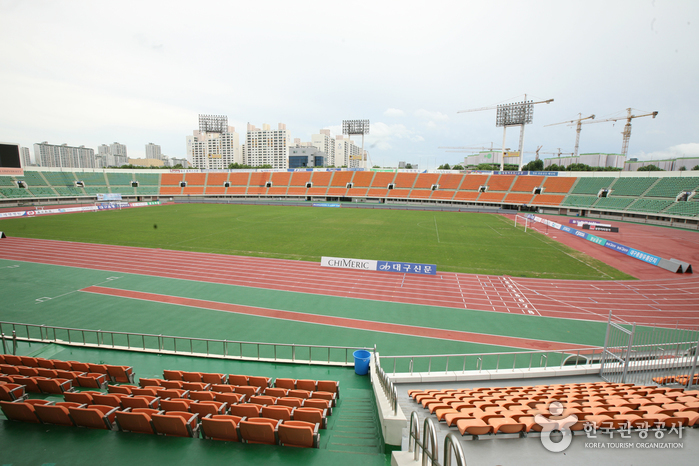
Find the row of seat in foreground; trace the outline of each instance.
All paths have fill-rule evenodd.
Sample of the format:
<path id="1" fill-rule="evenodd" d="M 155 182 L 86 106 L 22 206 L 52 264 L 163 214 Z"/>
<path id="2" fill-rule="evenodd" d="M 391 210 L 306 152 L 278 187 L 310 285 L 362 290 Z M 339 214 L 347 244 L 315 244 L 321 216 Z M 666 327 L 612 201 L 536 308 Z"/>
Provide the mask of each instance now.
<path id="1" fill-rule="evenodd" d="M 300 420 L 319 424 L 323 429 L 327 424 L 327 416 L 332 415 L 332 401 L 321 399 L 303 399 L 292 397 L 277 397 L 265 395 L 258 395 L 247 398 L 244 394 L 226 392 L 198 391 L 187 392 L 182 390 L 172 389 L 152 390 L 152 386 L 141 389 L 135 387 L 130 394 L 118 392 L 105 393 L 97 391 L 68 392 L 64 394 L 65 401 L 89 405 L 105 405 L 123 409 L 130 408 L 140 408 L 159 409 L 165 411 L 185 411 L 199 414 L 202 418 L 207 414 L 229 414 L 248 418 L 263 417 L 284 420 Z"/>
<path id="2" fill-rule="evenodd" d="M 411 390 L 408 395 L 449 427 L 456 426 L 462 435 L 478 436 L 493 434 L 519 434 L 523 436 L 530 432 L 541 432 L 548 423 L 557 426 L 560 420 L 570 420 L 570 431 L 606 429 L 646 430 L 651 427 L 662 429 L 671 429 L 699 426 L 699 390 L 687 390 L 675 388 L 599 382 L 593 383 L 545 385 L 514 387 L 487 387 L 471 389 Z"/>
<path id="3" fill-rule="evenodd" d="M 319 447 L 319 424 L 304 421 L 292 420 L 285 421 L 261 417 L 248 418 L 227 414 L 208 414 L 201 418 L 198 413 L 179 411 L 167 411 L 149 408 L 122 408 L 104 405 L 90 405 L 73 402 L 52 402 L 47 400 L 31 399 L 31 400 L 7 402 L 0 400 L 0 407 L 8 420 L 16 421 L 111 430 L 136 433 L 198 438 L 201 434 L 204 439 L 301 447 Z"/>

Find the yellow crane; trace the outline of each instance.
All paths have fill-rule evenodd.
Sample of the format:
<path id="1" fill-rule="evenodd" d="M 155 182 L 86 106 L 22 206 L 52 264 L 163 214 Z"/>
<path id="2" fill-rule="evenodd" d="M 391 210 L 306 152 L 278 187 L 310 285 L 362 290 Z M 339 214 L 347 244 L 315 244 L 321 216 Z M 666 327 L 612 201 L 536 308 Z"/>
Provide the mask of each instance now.
<path id="1" fill-rule="evenodd" d="M 622 120 L 626 120 L 626 124 L 622 133 L 623 137 L 622 147 L 621 154 L 627 157 L 628 153 L 628 148 L 631 132 L 631 119 L 649 116 L 653 118 L 657 117 L 658 112 L 656 111 L 638 115 L 632 115 L 632 108 L 627 108 L 627 115 L 624 117 L 608 118 L 603 120 L 589 121 L 581 124 L 587 124 L 607 122 L 612 121 L 614 122 Z"/>
<path id="2" fill-rule="evenodd" d="M 579 144 L 580 135 L 581 131 L 582 121 L 595 118 L 594 114 L 584 118 L 581 117 L 581 113 L 580 112 L 577 119 L 546 125 L 544 127 L 552 126 L 562 124 L 566 124 L 571 125 L 575 123 L 577 125 L 576 132 L 576 139 L 574 151 L 573 156 L 578 156 Z"/>

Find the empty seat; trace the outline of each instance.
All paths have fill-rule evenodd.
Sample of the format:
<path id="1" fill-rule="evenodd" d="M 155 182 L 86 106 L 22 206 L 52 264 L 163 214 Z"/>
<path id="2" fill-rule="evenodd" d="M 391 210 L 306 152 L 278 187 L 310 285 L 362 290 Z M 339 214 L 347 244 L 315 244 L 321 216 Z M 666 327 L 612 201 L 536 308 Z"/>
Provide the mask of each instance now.
<path id="1" fill-rule="evenodd" d="M 234 441 L 239 442 L 240 438 L 238 434 L 238 424 L 243 418 L 238 416 L 230 415 L 208 415 L 201 419 L 201 428 L 204 438 L 225 441 Z"/>
<path id="2" fill-rule="evenodd" d="M 39 374 L 38 369 L 40 368 L 34 367 L 18 366 L 18 370 L 21 375 L 29 377 L 38 376 Z"/>
<path id="3" fill-rule="evenodd" d="M 103 374 L 95 373 L 86 373 L 75 378 L 78 386 L 86 388 L 106 388 L 107 384 L 107 376 Z"/>
<path id="4" fill-rule="evenodd" d="M 38 376 L 46 378 L 58 378 L 58 373 L 56 369 L 42 368 L 38 368 L 37 371 L 38 372 Z"/>
<path id="5" fill-rule="evenodd" d="M 49 400 L 29 399 L 28 400 L 11 402 L 4 401 L 0 401 L 0 408 L 8 420 L 13 420 L 25 422 L 37 423 L 41 422 L 36 414 L 35 407 L 39 405 L 53 404 Z"/>
<path id="6" fill-rule="evenodd" d="M 182 387 L 182 389 L 190 391 L 195 390 L 201 391 L 205 390 L 209 390 L 211 388 L 211 384 L 202 382 L 183 382 Z"/>
<path id="7" fill-rule="evenodd" d="M 328 411 L 316 408 L 300 407 L 294 409 L 293 414 L 293 418 L 294 420 L 310 422 L 311 423 L 320 425 L 320 428 L 325 429 L 327 425 L 327 412 Z"/>
<path id="8" fill-rule="evenodd" d="M 110 393 L 108 394 L 96 394 L 92 395 L 93 404 L 105 405 L 115 407 L 121 407 L 121 399 L 128 397 L 128 395 L 115 393 Z"/>
<path id="9" fill-rule="evenodd" d="M 58 378 L 48 379 L 50 378 L 42 379 L 40 378 L 35 380 L 37 380 L 37 384 L 43 393 L 58 394 L 62 394 L 67 391 L 72 391 L 72 381 L 68 379 Z"/>
<path id="10" fill-rule="evenodd" d="M 156 386 L 160 386 L 162 382 L 162 380 L 161 379 L 153 378 L 139 378 L 139 386 L 141 387 Z"/>
<path id="11" fill-rule="evenodd" d="M 280 444 L 284 446 L 302 447 L 309 448 L 318 448 L 320 435 L 318 434 L 319 425 L 301 421 L 285 421 L 278 426 L 278 439 Z"/>
<path id="12" fill-rule="evenodd" d="M 181 380 L 163 380 L 161 381 L 160 382 L 160 386 L 164 388 L 171 389 L 183 389 L 183 387 L 185 382 Z"/>
<path id="13" fill-rule="evenodd" d="M 15 375 L 17 376 L 12 377 L 12 381 L 7 383 L 12 383 L 25 386 L 24 387 L 25 392 L 32 393 L 41 393 L 41 390 L 37 383 L 38 379 L 43 377 L 31 377 L 19 376 Z"/>
<path id="14" fill-rule="evenodd" d="M 157 395 L 164 399 L 167 398 L 189 398 L 189 391 L 180 389 L 165 389 L 163 390 L 157 390 Z"/>
<path id="15" fill-rule="evenodd" d="M 160 398 L 155 396 L 139 395 L 134 396 L 129 396 L 121 398 L 120 402 L 122 408 L 148 408 L 155 409 L 159 407 Z"/>
<path id="16" fill-rule="evenodd" d="M 198 414 L 200 419 L 207 415 L 213 415 L 226 414 L 228 407 L 227 403 L 223 402 L 209 401 L 202 401 L 190 404 L 190 412 Z"/>
<path id="17" fill-rule="evenodd" d="M 285 421 L 289 421 L 293 419 L 292 414 L 295 408 L 290 407 L 286 406 L 263 406 L 260 413 L 261 417 L 280 420 Z"/>
<path id="18" fill-rule="evenodd" d="M 281 397 L 277 399 L 277 404 L 280 405 L 294 407 L 300 407 L 304 405 L 304 400 L 300 398 L 290 397 Z"/>
<path id="19" fill-rule="evenodd" d="M 42 368 L 53 369 L 55 368 L 53 360 L 45 359 L 41 358 L 37 358 L 38 366 Z"/>
<path id="20" fill-rule="evenodd" d="M 291 390 L 296 388 L 296 381 L 295 379 L 283 378 L 277 378 L 275 381 L 274 386 L 278 388 L 282 388 L 286 389 Z"/>
<path id="21" fill-rule="evenodd" d="M 300 379 L 296 381 L 296 389 L 305 390 L 311 392 L 315 391 L 317 388 L 316 389 L 317 382 L 314 380 L 304 379 Z"/>
<path id="22" fill-rule="evenodd" d="M 66 370 L 56 369 L 57 374 L 58 378 L 62 378 L 72 380 L 70 381 L 74 381 L 78 378 L 77 377 L 82 375 L 86 373 L 80 371 Z"/>
<path id="23" fill-rule="evenodd" d="M 272 419 L 260 418 L 249 418 L 240 421 L 238 425 L 241 439 L 247 443 L 270 444 L 274 445 L 278 443 L 277 436 L 277 430 L 282 421 Z"/>
<path id="24" fill-rule="evenodd" d="M 72 370 L 72 365 L 70 362 L 66 361 L 58 360 L 54 359 L 52 361 L 55 369 L 60 370 L 68 370 L 68 371 Z"/>
<path id="25" fill-rule="evenodd" d="M 118 408 L 104 405 L 89 405 L 91 406 L 70 407 L 69 412 L 71 417 L 77 426 L 99 429 L 113 430 L 115 423 L 115 419 Z"/>
<path id="26" fill-rule="evenodd" d="M 70 416 L 69 409 L 71 407 L 76 407 L 85 406 L 78 403 L 68 402 L 59 402 L 53 405 L 47 404 L 40 404 L 35 406 L 37 416 L 43 423 L 47 423 L 68 426 L 74 426 L 75 424 Z"/>
<path id="27" fill-rule="evenodd" d="M 158 396 L 158 392 L 162 391 L 162 387 L 156 386 L 146 386 L 148 387 L 132 388 L 130 394 L 135 395 Z"/>
<path id="28" fill-rule="evenodd" d="M 193 400 L 186 398 L 170 398 L 166 399 L 160 399 L 160 409 L 164 411 L 180 411 L 185 412 L 189 411 L 190 406 L 193 402 Z"/>
<path id="29" fill-rule="evenodd" d="M 190 437 L 194 437 L 198 436 L 198 415 L 194 413 L 173 411 L 162 414 L 153 414 L 151 417 L 156 432 L 167 436 Z"/>
<path id="30" fill-rule="evenodd" d="M 140 408 L 135 409 L 127 408 L 125 411 L 116 411 L 116 420 L 119 430 L 125 432 L 132 432 L 152 434 L 156 433 L 153 426 L 151 416 L 160 412 L 156 409 Z"/>
<path id="31" fill-rule="evenodd" d="M 262 405 L 250 403 L 241 403 L 228 406 L 230 414 L 242 417 L 250 417 L 248 418 L 256 417 L 260 417 L 260 413 L 262 408 Z"/>
<path id="32" fill-rule="evenodd" d="M 256 386 L 234 386 L 234 392 L 244 394 L 248 397 L 250 397 L 259 394 L 261 390 L 261 388 Z"/>
<path id="33" fill-rule="evenodd" d="M 25 392 L 25 386 L 13 383 L 0 383 L 0 400 L 5 401 L 11 402 L 17 400 L 22 400 L 26 397 Z"/>
<path id="34" fill-rule="evenodd" d="M 224 402 L 228 403 L 229 406 L 235 404 L 243 402 L 246 398 L 245 394 L 233 393 L 217 393 L 216 396 L 215 401 Z"/>
<path id="35" fill-rule="evenodd" d="M 132 394 L 132 389 L 137 388 L 141 388 L 133 385 L 114 385 L 108 384 L 107 389 L 108 389 L 108 393 L 116 393 L 125 394 L 129 395 Z"/>
<path id="36" fill-rule="evenodd" d="M 225 384 L 227 380 L 226 376 L 224 374 L 212 373 L 202 373 L 202 382 L 213 384 Z"/>
<path id="37" fill-rule="evenodd" d="M 305 399 L 311 397 L 311 392 L 307 390 L 293 389 L 294 390 L 289 390 L 288 396 L 291 397 L 301 398 Z"/>
<path id="38" fill-rule="evenodd" d="M 202 382 L 202 374 L 198 372 L 182 372 L 182 380 L 188 382 Z"/>
<path id="39" fill-rule="evenodd" d="M 113 382 L 126 383 L 134 383 L 134 373 L 132 368 L 128 366 L 107 365 L 108 374 Z"/>
<path id="40" fill-rule="evenodd" d="M 194 390 L 196 391 L 190 391 L 189 395 L 191 400 L 206 401 L 215 401 L 217 393 L 212 391 L 206 390 L 200 391 Z"/>
<path id="41" fill-rule="evenodd" d="M 98 364 L 90 363 L 88 364 L 89 370 L 86 372 L 94 373 L 98 373 L 107 375 L 110 379 L 107 365 L 103 364 Z"/>
<path id="42" fill-rule="evenodd" d="M 210 388 L 211 390 L 212 391 L 224 393 L 233 393 L 234 391 L 234 387 L 230 385 L 224 384 L 212 384 Z"/>
<path id="43" fill-rule="evenodd" d="M 22 366 L 33 367 L 39 367 L 38 360 L 38 358 L 27 356 L 19 356 L 21 361 Z"/>
<path id="44" fill-rule="evenodd" d="M 22 362 L 21 356 L 6 354 L 4 356 L 4 364 L 6 364 L 14 366 L 20 366 L 24 365 Z"/>
<path id="45" fill-rule="evenodd" d="M 277 398 L 275 397 L 264 395 L 258 395 L 250 397 L 249 402 L 252 403 L 264 405 L 272 405 L 276 404 Z"/>
<path id="46" fill-rule="evenodd" d="M 94 404 L 93 397 L 95 395 L 102 395 L 102 392 L 90 391 L 82 391 L 80 392 L 65 392 L 63 395 L 65 401 L 70 402 L 78 403 L 88 405 Z"/>
<path id="47" fill-rule="evenodd" d="M 271 379 L 267 377 L 259 376 L 249 376 L 248 379 L 248 385 L 253 386 L 262 387 L 260 388 L 264 389 L 268 387 L 271 386 Z"/>
<path id="48" fill-rule="evenodd" d="M 72 370 L 82 372 L 86 372 L 84 373 L 90 372 L 88 363 L 86 363 L 75 361 L 70 361 L 72 368 Z"/>
<path id="49" fill-rule="evenodd" d="M 264 390 L 264 395 L 266 395 L 276 397 L 283 397 L 287 396 L 289 391 L 288 389 L 280 388 L 269 387 Z"/>
<path id="50" fill-rule="evenodd" d="M 337 398 L 339 398 L 339 382 L 336 381 L 320 380 L 317 383 L 317 389 L 318 391 L 335 393 Z"/>

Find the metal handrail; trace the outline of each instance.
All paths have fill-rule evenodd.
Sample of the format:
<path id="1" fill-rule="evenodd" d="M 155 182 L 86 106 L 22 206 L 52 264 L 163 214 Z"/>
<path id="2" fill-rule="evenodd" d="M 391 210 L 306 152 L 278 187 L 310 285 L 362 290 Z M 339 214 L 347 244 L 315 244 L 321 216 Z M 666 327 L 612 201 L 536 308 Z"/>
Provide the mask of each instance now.
<path id="1" fill-rule="evenodd" d="M 445 438 L 444 445 L 444 449 L 443 466 L 451 466 L 452 449 L 456 458 L 456 462 L 458 466 L 466 466 L 466 462 L 462 446 L 457 436 L 453 432 L 449 432 Z"/>
<path id="2" fill-rule="evenodd" d="M 426 417 L 423 426 L 422 464 L 422 466 L 427 466 L 428 459 L 431 460 L 432 465 L 438 464 L 438 450 L 436 432 L 434 425 L 430 417 Z M 428 440 L 431 441 L 428 446 Z M 430 449 L 429 446 L 433 448 Z"/>
<path id="3" fill-rule="evenodd" d="M 162 354 L 179 354 L 217 356 L 231 359 L 271 361 L 280 362 L 289 360 L 277 356 L 278 348 L 291 348 L 291 361 L 312 364 L 332 364 L 351 365 L 355 363 L 349 359 L 350 351 L 361 349 L 372 352 L 375 348 L 367 348 L 321 345 L 260 342 L 227 340 L 128 332 L 97 330 L 0 321 L 0 334 L 5 332 L 3 327 L 11 327 L 15 348 L 18 340 L 37 342 L 51 342 L 76 346 L 83 346 L 157 353 Z M 331 361 L 331 350 L 344 350 L 344 361 Z M 327 359 L 313 358 L 313 349 L 327 350 Z M 270 358 L 261 356 L 260 347 L 272 347 L 274 356 Z M 256 347 L 255 356 L 243 356 L 243 349 L 248 346 Z M 308 358 L 299 358 L 298 348 L 308 348 Z M 196 353 L 194 343 L 205 345 L 206 353 Z M 114 339 L 119 336 L 125 338 L 125 346 L 119 345 Z M 231 354 L 229 350 L 231 346 L 238 347 L 238 355 Z M 165 343 L 172 339 L 172 350 L 165 349 Z M 60 332 L 66 332 L 67 341 L 58 337 Z M 86 337 L 94 335 L 94 342 L 88 342 Z M 180 344 L 178 349 L 178 341 L 186 343 L 186 349 Z M 25 336 L 16 335 L 19 328 L 22 332 Z"/>
<path id="4" fill-rule="evenodd" d="M 385 395 L 389 401 L 394 415 L 397 415 L 398 399 L 397 389 L 387 374 L 380 365 L 380 358 L 378 352 L 374 351 L 374 357 L 375 361 L 374 366 L 377 373 L 377 377 L 379 380 Z"/>
<path id="5" fill-rule="evenodd" d="M 393 360 L 392 364 L 393 368 L 392 375 L 397 373 L 397 360 L 408 360 L 408 373 L 414 374 L 416 360 L 427 360 L 427 373 L 466 372 L 467 359 L 475 360 L 475 366 L 476 370 L 492 369 L 497 370 L 501 368 L 501 358 L 512 357 L 514 362 L 506 368 L 512 370 L 517 369 L 517 359 L 524 359 L 520 356 L 527 356 L 529 360 L 528 366 L 524 365 L 518 369 L 528 371 L 538 368 L 548 368 L 551 355 L 558 355 L 560 359 L 560 367 L 567 365 L 574 367 L 590 365 L 603 353 L 603 347 L 592 347 L 584 349 L 576 348 L 572 349 L 550 350 L 521 351 L 490 353 L 451 354 L 425 355 L 382 355 L 383 360 Z M 434 370 L 433 360 L 437 358 L 442 358 L 446 359 L 444 370 Z M 496 358 L 495 367 L 485 367 L 486 363 L 482 360 L 487 357 Z M 450 370 L 448 365 L 450 361 L 459 361 L 459 368 Z M 564 364 L 567 359 L 575 356 L 575 364 Z M 539 356 L 539 364 L 537 367 L 535 356 Z"/>
<path id="6" fill-rule="evenodd" d="M 420 431 L 419 420 L 417 412 L 413 411 L 410 416 L 409 439 L 409 452 L 414 450 L 414 461 L 417 461 L 419 456 L 418 447 L 423 448 L 420 439 Z"/>

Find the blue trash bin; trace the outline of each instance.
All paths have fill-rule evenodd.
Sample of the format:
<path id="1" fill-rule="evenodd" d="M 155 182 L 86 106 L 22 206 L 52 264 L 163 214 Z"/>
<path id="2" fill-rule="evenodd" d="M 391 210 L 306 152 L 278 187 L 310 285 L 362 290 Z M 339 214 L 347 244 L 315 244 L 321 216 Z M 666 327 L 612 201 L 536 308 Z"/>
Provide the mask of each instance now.
<path id="1" fill-rule="evenodd" d="M 355 373 L 358 375 L 368 375 L 371 353 L 365 350 L 356 350 L 353 354 L 355 361 Z"/>

